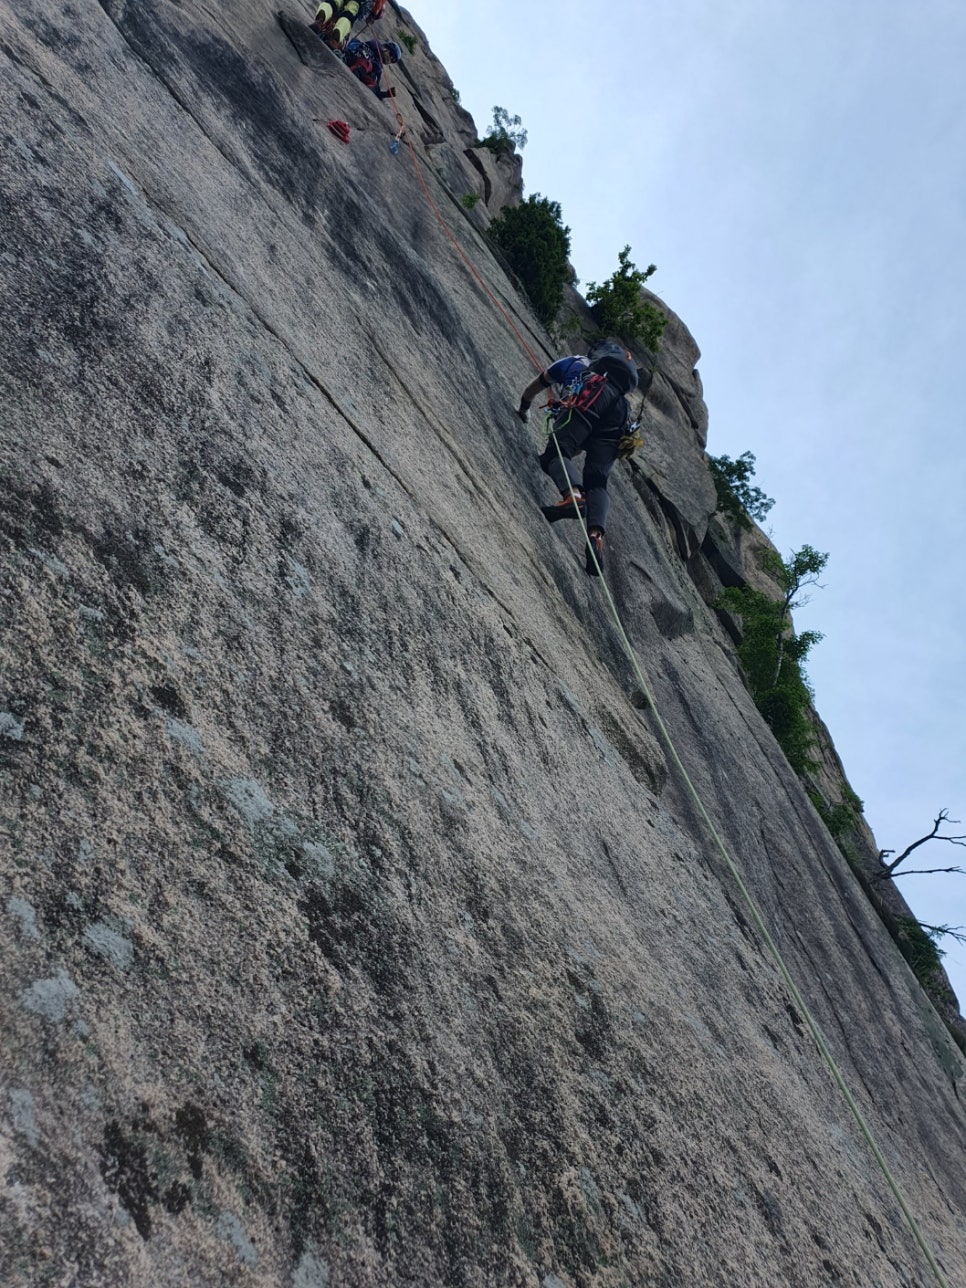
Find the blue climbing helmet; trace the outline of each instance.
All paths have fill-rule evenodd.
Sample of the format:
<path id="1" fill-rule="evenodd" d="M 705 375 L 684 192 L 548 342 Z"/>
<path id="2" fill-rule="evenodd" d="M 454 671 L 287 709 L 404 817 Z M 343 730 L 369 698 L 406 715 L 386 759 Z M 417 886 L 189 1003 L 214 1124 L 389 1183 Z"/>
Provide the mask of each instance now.
<path id="1" fill-rule="evenodd" d="M 393 64 L 401 62 L 402 52 L 401 47 L 396 41 L 388 41 L 380 44 L 380 51 L 383 63 Z"/>

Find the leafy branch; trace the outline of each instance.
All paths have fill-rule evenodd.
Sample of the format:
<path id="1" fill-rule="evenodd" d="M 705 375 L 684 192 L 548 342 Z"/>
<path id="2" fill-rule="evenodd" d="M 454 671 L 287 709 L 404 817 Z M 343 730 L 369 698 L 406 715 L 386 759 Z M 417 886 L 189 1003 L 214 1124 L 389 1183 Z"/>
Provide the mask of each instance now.
<path id="1" fill-rule="evenodd" d="M 777 684 L 786 651 L 791 647 L 796 660 L 802 660 L 813 645 L 821 640 L 821 632 L 803 631 L 800 635 L 789 638 L 792 610 L 807 604 L 811 597 L 800 594 L 805 587 L 816 586 L 821 587 L 818 578 L 829 557 L 827 553 L 820 553 L 806 543 L 786 561 L 775 551 L 767 550 L 762 558 L 762 568 L 773 577 L 783 591 L 778 618 L 778 631 L 775 642 L 776 654 L 775 670 L 772 683 Z"/>
<path id="2" fill-rule="evenodd" d="M 487 130 L 486 137 L 477 141 L 475 146 L 488 148 L 498 156 L 512 156 L 518 148 L 520 152 L 526 146 L 528 135 L 519 115 L 511 116 L 505 108 L 498 106 L 493 107 L 493 122 Z"/>
<path id="3" fill-rule="evenodd" d="M 751 520 L 762 522 L 773 506 L 775 501 L 766 495 L 762 489 L 750 483 L 755 471 L 756 458 L 749 450 L 733 461 L 728 455 L 708 458 L 717 497 L 717 509 L 729 515 L 743 528 L 750 529 L 752 525 Z"/>
<path id="4" fill-rule="evenodd" d="M 781 593 L 777 600 L 748 586 L 727 588 L 718 602 L 741 618 L 742 641 L 737 651 L 755 703 L 772 730 L 793 769 L 801 775 L 814 765 L 809 754 L 816 740 L 809 714 L 812 694 L 802 666 L 809 651 L 822 637 L 817 631 L 804 631 L 796 636 L 792 630 L 791 611 L 809 601 L 801 591 L 818 583 L 818 578 L 829 557 L 806 544 L 784 560 L 777 552 L 769 551 L 762 558 L 762 567 L 775 580 Z"/>
<path id="5" fill-rule="evenodd" d="M 954 927 L 947 925 L 933 926 L 926 923 L 918 922 L 920 926 L 927 935 L 934 940 L 947 936 L 959 943 L 966 944 L 966 927 L 960 926 Z"/>
<path id="6" fill-rule="evenodd" d="M 618 335 L 629 341 L 640 340 L 651 352 L 656 352 L 668 320 L 666 316 L 650 303 L 641 299 L 640 290 L 657 268 L 653 263 L 644 271 L 638 270 L 630 258 L 631 245 L 626 245 L 619 254 L 619 267 L 606 282 L 589 284 L 586 297 L 603 335 Z"/>

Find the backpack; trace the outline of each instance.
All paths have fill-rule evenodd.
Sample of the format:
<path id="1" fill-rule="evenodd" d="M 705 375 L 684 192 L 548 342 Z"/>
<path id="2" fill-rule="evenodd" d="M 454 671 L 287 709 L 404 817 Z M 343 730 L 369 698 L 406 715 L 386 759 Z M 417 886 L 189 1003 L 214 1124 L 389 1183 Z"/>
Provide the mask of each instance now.
<path id="1" fill-rule="evenodd" d="M 588 353 L 589 371 L 603 376 L 625 395 L 638 387 L 639 379 L 638 369 L 622 346 L 615 342 L 605 340 L 593 345 Z"/>
<path id="2" fill-rule="evenodd" d="M 587 352 L 591 371 L 598 371 L 616 384 L 623 394 L 629 394 L 633 388 L 646 395 L 654 380 L 654 372 L 647 367 L 637 367 L 626 349 L 615 340 L 599 340 Z"/>

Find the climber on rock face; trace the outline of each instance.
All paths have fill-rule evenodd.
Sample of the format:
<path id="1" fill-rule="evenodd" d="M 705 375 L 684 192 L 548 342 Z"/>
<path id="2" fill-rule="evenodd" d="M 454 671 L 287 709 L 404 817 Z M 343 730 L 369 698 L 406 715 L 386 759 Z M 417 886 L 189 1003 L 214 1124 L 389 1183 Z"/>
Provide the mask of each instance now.
<path id="1" fill-rule="evenodd" d="M 395 89 L 383 90 L 381 86 L 381 78 L 384 65 L 391 65 L 401 62 L 401 47 L 395 42 L 383 42 L 350 40 L 346 46 L 344 53 L 344 60 L 346 67 L 381 99 L 395 97 Z"/>
<path id="2" fill-rule="evenodd" d="M 373 22 L 381 18 L 385 5 L 385 0 L 323 0 L 316 12 L 315 20 L 310 25 L 311 29 L 316 32 L 326 45 L 335 50 L 340 50 L 346 45 L 352 26 L 359 21 Z"/>
<path id="3" fill-rule="evenodd" d="M 562 496 L 557 504 L 540 507 L 549 522 L 582 516 L 586 523 L 588 542 L 585 567 L 588 575 L 599 576 L 603 558 L 603 540 L 609 506 L 606 481 L 615 461 L 631 453 L 640 441 L 632 432 L 630 409 L 625 396 L 641 384 L 644 394 L 650 386 L 651 374 L 639 370 L 623 347 L 608 341 L 592 347 L 587 357 L 573 356 L 560 359 L 538 375 L 523 392 L 516 414 L 526 423 L 532 400 L 542 391 L 555 386 L 559 394 L 550 400 L 549 441 L 538 459 L 543 470 L 557 486 Z M 582 452 L 586 454 L 581 475 L 572 463 L 572 457 Z"/>

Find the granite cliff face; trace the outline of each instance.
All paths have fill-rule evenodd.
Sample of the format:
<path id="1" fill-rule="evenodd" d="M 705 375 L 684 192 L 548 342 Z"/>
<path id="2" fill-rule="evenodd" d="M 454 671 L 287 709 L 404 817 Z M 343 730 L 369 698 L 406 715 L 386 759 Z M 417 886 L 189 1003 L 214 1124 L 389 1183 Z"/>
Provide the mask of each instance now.
<path id="1" fill-rule="evenodd" d="M 0 1281 L 20 1285 L 501 1285 L 614 1288 L 618 1285 L 926 1285 L 935 1281 L 660 741 L 572 531 L 550 530 L 535 505 L 549 491 L 511 405 L 533 372 L 517 340 L 466 270 L 432 213 L 388 110 L 340 68 L 306 70 L 262 3 L 0 2 L 2 127 L 0 539 L 3 1063 L 0 1085 Z M 672 317 L 651 402 L 646 449 L 615 478 L 609 581 L 680 754 L 761 909 L 950 1284 L 966 1282 L 964 1060 L 890 939 L 743 688 L 729 631 L 707 604 L 748 562 L 715 527 L 696 345 Z M 390 7 L 383 28 L 415 37 L 398 95 L 431 191 L 458 242 L 542 360 L 556 355 L 479 231 L 517 188 L 518 170 L 471 146 L 475 131 L 410 17 Z M 351 123 L 348 148 L 324 128 L 331 117 Z M 575 296 L 563 349 L 587 316 Z"/>

